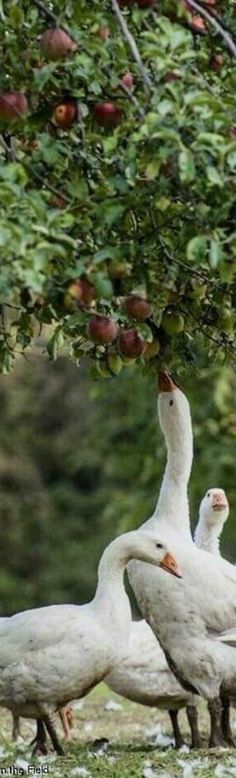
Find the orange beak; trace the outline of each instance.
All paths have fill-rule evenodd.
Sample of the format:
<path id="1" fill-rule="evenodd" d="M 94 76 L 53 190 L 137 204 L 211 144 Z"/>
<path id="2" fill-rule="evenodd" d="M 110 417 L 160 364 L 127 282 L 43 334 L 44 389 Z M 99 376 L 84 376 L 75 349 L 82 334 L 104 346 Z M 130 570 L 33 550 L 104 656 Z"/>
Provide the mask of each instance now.
<path id="1" fill-rule="evenodd" d="M 182 578 L 182 572 L 178 565 L 174 556 L 167 552 L 159 566 L 173 575 L 179 578 Z"/>
<path id="2" fill-rule="evenodd" d="M 223 502 L 217 501 L 216 501 L 212 503 L 212 506 L 215 511 L 220 511 L 228 508 L 227 504 L 222 501 Z"/>
<path id="3" fill-rule="evenodd" d="M 158 388 L 160 392 L 171 392 L 177 388 L 176 384 L 175 384 L 170 375 L 168 372 L 163 370 L 164 371 L 160 371 L 158 378 Z"/>

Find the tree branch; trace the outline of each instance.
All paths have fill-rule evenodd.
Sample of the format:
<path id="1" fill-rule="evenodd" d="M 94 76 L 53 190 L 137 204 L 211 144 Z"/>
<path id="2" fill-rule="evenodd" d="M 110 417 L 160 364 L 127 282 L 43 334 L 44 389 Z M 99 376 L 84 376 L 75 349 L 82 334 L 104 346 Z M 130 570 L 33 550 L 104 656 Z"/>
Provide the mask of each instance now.
<path id="1" fill-rule="evenodd" d="M 209 278 L 207 274 L 201 271 L 191 268 L 188 264 L 183 262 L 183 261 L 176 258 L 170 253 L 168 248 L 165 242 L 162 237 L 158 234 L 158 241 L 163 251 L 167 258 L 167 259 L 181 267 L 185 271 L 194 276 L 199 278 L 203 281 L 209 285 L 211 285 L 215 288 L 219 289 L 221 291 L 225 292 L 225 287 L 221 284 L 218 283 L 214 280 Z"/>
<path id="2" fill-rule="evenodd" d="M 221 24 L 218 18 L 216 19 L 214 15 L 213 15 L 205 8 L 201 4 L 195 0 L 188 0 L 188 5 L 200 14 L 204 18 L 213 26 L 223 39 L 228 49 L 233 57 L 236 58 L 236 45 L 234 41 L 229 33 Z"/>
<path id="3" fill-rule="evenodd" d="M 126 21 L 121 11 L 117 0 L 111 0 L 113 10 L 115 14 L 124 36 L 127 42 L 132 53 L 133 57 L 137 64 L 139 68 L 144 84 L 145 89 L 148 93 L 152 87 L 152 82 L 150 78 L 142 61 L 138 48 L 134 39 L 129 29 Z"/>

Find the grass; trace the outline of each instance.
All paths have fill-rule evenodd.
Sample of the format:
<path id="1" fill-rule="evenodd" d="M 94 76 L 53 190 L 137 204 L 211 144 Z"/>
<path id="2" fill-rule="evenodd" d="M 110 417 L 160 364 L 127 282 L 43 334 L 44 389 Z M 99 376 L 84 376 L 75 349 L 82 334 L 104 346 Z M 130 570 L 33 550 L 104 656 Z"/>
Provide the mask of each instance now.
<path id="1" fill-rule="evenodd" d="M 196 778 L 229 778 L 236 775 L 236 751 L 221 749 L 209 752 L 206 747 L 196 752 L 176 752 L 172 747 L 165 748 L 161 745 L 155 745 L 155 730 L 162 744 L 163 734 L 171 735 L 169 721 L 166 713 L 130 703 L 110 692 L 104 685 L 99 685 L 83 702 L 83 708 L 75 710 L 75 722 L 72 741 L 66 748 L 66 757 L 57 759 L 53 754 L 35 761 L 35 766 L 40 767 L 43 776 L 42 768 L 48 765 L 49 776 L 57 778 Z M 3 769 L 15 765 L 20 775 L 24 769 L 29 775 L 28 764 L 34 764 L 28 744 L 35 731 L 35 722 L 22 721 L 23 739 L 15 746 L 11 741 L 11 715 L 2 710 L 0 716 L 1 737 L 0 756 L 0 776 Z M 202 733 L 206 739 L 208 721 L 203 704 L 200 708 L 200 717 Z M 185 715 L 182 711 L 180 715 L 182 730 L 188 742 L 189 736 Z M 109 742 L 106 752 L 102 752 L 95 741 L 106 737 Z M 107 701 L 112 701 L 120 704 L 121 708 L 113 710 L 106 710 Z"/>

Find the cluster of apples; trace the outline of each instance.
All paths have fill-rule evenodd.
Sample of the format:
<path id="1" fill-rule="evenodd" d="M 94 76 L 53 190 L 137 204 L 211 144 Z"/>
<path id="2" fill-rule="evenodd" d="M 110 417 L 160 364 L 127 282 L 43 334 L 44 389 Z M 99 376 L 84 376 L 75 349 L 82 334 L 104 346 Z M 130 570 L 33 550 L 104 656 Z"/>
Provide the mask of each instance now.
<path id="1" fill-rule="evenodd" d="M 147 360 L 151 360 L 159 353 L 161 345 L 157 336 L 150 342 L 144 339 L 137 328 L 133 326 L 128 328 L 119 325 L 115 318 L 109 315 L 91 311 L 87 333 L 89 340 L 96 345 L 106 347 L 106 354 L 99 359 L 98 368 L 102 375 L 118 374 L 124 364 L 128 364 L 141 357 Z M 70 285 L 65 297 L 66 307 L 72 303 L 82 309 L 88 309 L 96 298 L 96 288 L 87 278 L 81 278 L 76 280 Z M 140 323 L 149 324 L 149 319 L 152 315 L 152 306 L 144 295 L 132 293 L 123 298 L 122 309 L 126 316 Z M 163 313 L 161 323 L 162 330 L 169 336 L 176 335 L 184 330 L 184 320 L 181 314 L 169 306 Z"/>
<path id="2" fill-rule="evenodd" d="M 40 39 L 40 47 L 43 57 L 50 61 L 57 61 L 70 55 L 76 50 L 77 44 L 63 28 L 57 26 L 45 30 Z M 28 100 L 23 92 L 5 92 L 0 95 L 0 118 L 5 121 L 10 121 L 25 115 L 28 111 Z M 79 107 L 76 99 L 70 96 L 65 98 L 56 105 L 52 114 L 52 121 L 55 126 L 62 129 L 69 129 L 79 117 Z M 97 122 L 101 127 L 117 127 L 122 121 L 123 117 L 122 108 L 114 101 L 101 101 L 94 106 L 94 115 Z M 188 13 L 191 29 L 196 32 L 204 33 L 207 27 L 203 18 L 193 12 L 188 0 L 181 0 Z M 120 6 L 131 7 L 135 5 L 142 9 L 150 8 L 155 5 L 156 0 L 119 0 Z M 128 90 L 133 90 L 134 80 L 132 73 L 128 72 L 123 75 L 121 80 L 124 87 Z M 215 54 L 210 63 L 213 70 L 217 71 L 222 67 L 223 59 L 222 54 Z M 110 33 L 108 26 L 104 26 L 99 29 L 99 34 L 102 40 L 106 41 Z M 203 0 L 204 5 L 213 7 L 217 4 L 218 0 Z"/>

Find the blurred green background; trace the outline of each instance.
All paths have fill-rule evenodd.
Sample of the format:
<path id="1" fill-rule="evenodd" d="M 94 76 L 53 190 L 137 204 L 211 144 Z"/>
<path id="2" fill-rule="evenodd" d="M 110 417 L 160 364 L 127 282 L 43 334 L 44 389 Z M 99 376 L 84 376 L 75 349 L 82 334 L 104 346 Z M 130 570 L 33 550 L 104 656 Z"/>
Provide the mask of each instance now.
<path id="1" fill-rule="evenodd" d="M 118 533 L 137 526 L 151 514 L 157 497 L 165 459 L 163 440 L 156 419 L 156 380 L 142 375 L 136 367 L 127 368 L 118 378 L 94 380 L 86 372 L 63 359 L 54 364 L 34 355 L 29 362 L 19 361 L 12 375 L 0 378 L 0 592 L 1 614 L 7 615 L 27 607 L 55 602 L 84 602 L 93 595 L 98 560 L 104 546 Z M 226 489 L 231 507 L 230 518 L 224 531 L 222 548 L 227 558 L 236 559 L 235 509 L 236 505 L 235 465 L 236 441 L 236 378 L 232 368 L 214 368 L 210 367 L 199 375 L 193 366 L 181 379 L 182 387 L 190 399 L 194 423 L 195 443 L 195 457 L 190 489 L 191 515 L 195 524 L 200 499 L 208 487 L 219 486 Z"/>

